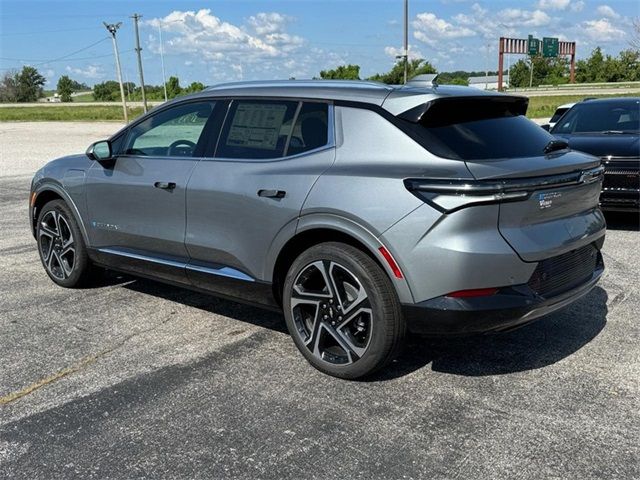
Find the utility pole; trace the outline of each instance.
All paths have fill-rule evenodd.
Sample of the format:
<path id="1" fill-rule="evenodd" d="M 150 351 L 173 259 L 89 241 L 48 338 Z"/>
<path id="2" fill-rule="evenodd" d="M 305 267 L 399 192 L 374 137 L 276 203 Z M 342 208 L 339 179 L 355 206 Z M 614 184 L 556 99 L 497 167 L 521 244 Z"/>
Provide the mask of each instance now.
<path id="1" fill-rule="evenodd" d="M 404 84 L 406 84 L 408 80 L 408 48 L 409 50 L 408 41 L 408 20 L 409 16 L 408 11 L 408 0 L 404 0 Z"/>
<path id="2" fill-rule="evenodd" d="M 142 62 L 141 57 L 141 50 L 139 37 L 138 20 L 143 17 L 135 12 L 132 17 L 134 22 L 135 37 L 136 41 L 136 46 L 135 50 L 137 54 L 138 67 L 140 80 L 141 90 L 142 95 L 143 107 L 145 113 L 148 111 L 145 90 L 145 86 L 144 79 Z"/>
<path id="3" fill-rule="evenodd" d="M 122 77 L 119 55 L 116 38 L 116 34 L 117 30 L 121 27 L 122 23 L 120 22 L 116 24 L 108 24 L 105 22 L 103 22 L 105 26 L 110 33 L 113 41 L 114 53 L 116 61 L 116 66 L 117 74 L 119 82 L 124 116 L 125 123 L 128 123 L 128 114 L 126 101 Z"/>
<path id="4" fill-rule="evenodd" d="M 529 87 L 531 90 L 532 86 L 533 73 L 534 65 L 533 56 L 530 56 L 530 62 L 531 66 L 530 71 L 530 78 Z"/>
<path id="5" fill-rule="evenodd" d="M 164 59 L 164 54 L 162 34 L 162 22 L 163 21 L 159 20 L 158 27 L 159 35 L 160 49 L 161 63 L 163 83 L 164 93 L 165 102 L 169 101 L 168 100 L 166 82 L 165 68 Z"/>

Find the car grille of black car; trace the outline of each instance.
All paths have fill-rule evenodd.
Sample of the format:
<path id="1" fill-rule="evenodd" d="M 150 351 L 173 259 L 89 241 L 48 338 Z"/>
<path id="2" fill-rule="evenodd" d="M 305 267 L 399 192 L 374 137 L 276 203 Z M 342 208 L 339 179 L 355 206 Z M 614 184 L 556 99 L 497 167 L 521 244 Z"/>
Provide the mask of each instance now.
<path id="1" fill-rule="evenodd" d="M 605 169 L 605 175 L 603 185 L 604 188 L 616 188 L 633 189 L 637 190 L 640 189 L 640 172 L 637 170 L 617 168 L 613 168 L 609 169 Z"/>
<path id="2" fill-rule="evenodd" d="M 563 293 L 584 283 L 590 279 L 596 269 L 602 262 L 600 253 L 594 245 L 590 245 L 541 261 L 534 272 L 528 283 L 529 287 L 538 294 L 544 297 L 549 297 Z"/>

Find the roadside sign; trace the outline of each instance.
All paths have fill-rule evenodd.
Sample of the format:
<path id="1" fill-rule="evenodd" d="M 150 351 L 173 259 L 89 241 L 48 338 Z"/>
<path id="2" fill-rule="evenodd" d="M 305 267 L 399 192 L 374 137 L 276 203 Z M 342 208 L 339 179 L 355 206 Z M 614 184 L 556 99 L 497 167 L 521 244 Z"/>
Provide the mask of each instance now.
<path id="1" fill-rule="evenodd" d="M 540 43 L 539 39 L 535 38 L 531 35 L 529 35 L 528 38 L 528 54 L 531 56 L 535 56 L 539 54 L 539 43 Z"/>
<path id="2" fill-rule="evenodd" d="M 558 57 L 558 47 L 559 43 L 557 38 L 543 37 L 543 57 Z"/>

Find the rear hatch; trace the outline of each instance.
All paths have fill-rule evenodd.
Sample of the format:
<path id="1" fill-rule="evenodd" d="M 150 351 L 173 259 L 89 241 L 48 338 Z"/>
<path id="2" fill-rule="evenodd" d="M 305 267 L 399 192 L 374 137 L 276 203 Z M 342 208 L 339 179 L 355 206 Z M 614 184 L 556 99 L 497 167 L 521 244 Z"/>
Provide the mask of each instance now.
<path id="1" fill-rule="evenodd" d="M 526 118 L 527 99 L 503 95 L 484 95 L 476 97 L 441 98 L 402 114 L 400 118 L 413 122 L 412 133 L 429 151 L 441 157 L 464 161 L 475 181 L 464 180 L 464 189 L 458 188 L 455 195 L 477 199 L 479 195 L 490 195 L 500 204 L 498 226 L 500 233 L 524 261 L 535 262 L 574 250 L 596 241 L 604 234 L 605 223 L 603 215 L 597 207 L 603 177 L 599 159 L 590 155 L 569 150 L 566 145 Z"/>

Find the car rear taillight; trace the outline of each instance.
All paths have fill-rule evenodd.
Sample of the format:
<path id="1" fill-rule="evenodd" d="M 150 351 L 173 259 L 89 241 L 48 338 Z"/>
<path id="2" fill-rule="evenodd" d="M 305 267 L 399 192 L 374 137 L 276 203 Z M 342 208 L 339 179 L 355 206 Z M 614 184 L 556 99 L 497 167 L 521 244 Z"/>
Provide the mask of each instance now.
<path id="1" fill-rule="evenodd" d="M 444 213 L 450 213 L 473 205 L 499 203 L 519 201 L 527 199 L 534 191 L 590 183 L 601 180 L 603 176 L 604 168 L 600 166 L 592 169 L 539 177 L 494 179 L 490 180 L 458 179 L 445 180 L 441 179 L 413 178 L 404 180 L 405 187 L 414 195 Z"/>

